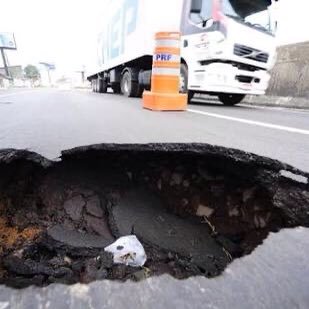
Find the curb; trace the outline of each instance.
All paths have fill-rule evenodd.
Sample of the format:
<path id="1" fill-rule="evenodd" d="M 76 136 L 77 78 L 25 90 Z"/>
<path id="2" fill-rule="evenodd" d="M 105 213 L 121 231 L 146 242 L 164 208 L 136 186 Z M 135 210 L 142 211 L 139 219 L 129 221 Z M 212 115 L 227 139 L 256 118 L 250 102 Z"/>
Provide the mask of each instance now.
<path id="1" fill-rule="evenodd" d="M 240 104 L 256 106 L 275 107 L 287 108 L 294 109 L 304 109 L 309 110 L 309 98 L 293 97 L 267 96 L 269 95 L 257 96 L 248 95 Z M 213 103 L 217 103 L 219 102 L 216 96 L 199 95 L 194 98 L 197 100 L 202 100 L 206 102 Z"/>
<path id="2" fill-rule="evenodd" d="M 245 98 L 245 99 L 242 103 L 244 104 L 262 106 L 276 107 L 280 107 L 296 109 L 308 109 L 309 111 L 309 99 L 297 97 L 290 97 L 268 96 L 249 96 Z"/>

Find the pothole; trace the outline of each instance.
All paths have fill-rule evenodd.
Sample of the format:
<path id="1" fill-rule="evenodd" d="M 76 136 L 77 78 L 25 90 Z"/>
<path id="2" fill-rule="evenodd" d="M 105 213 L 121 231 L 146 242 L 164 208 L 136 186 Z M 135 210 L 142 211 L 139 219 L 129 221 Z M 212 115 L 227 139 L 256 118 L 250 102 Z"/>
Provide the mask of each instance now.
<path id="1" fill-rule="evenodd" d="M 276 232 L 283 228 L 299 226 L 309 226 L 309 187 L 307 181 L 298 181 L 308 179 L 307 174 L 279 162 L 238 151 L 206 145 L 155 144 L 151 145 L 100 145 L 64 152 L 60 162 L 51 162 L 36 154 L 25 151 L 7 150 L 0 151 L 0 283 L 20 289 L 32 285 L 45 286 L 52 283 L 89 283 L 96 280 L 142 280 L 152 276 L 168 274 L 180 279 L 196 276 L 216 277 L 220 275 L 232 260 L 251 253 L 272 232 Z M 112 256 L 104 251 L 105 247 L 114 242 L 118 237 L 135 234 L 145 248 L 147 261 L 144 267 L 136 268 L 114 264 Z"/>

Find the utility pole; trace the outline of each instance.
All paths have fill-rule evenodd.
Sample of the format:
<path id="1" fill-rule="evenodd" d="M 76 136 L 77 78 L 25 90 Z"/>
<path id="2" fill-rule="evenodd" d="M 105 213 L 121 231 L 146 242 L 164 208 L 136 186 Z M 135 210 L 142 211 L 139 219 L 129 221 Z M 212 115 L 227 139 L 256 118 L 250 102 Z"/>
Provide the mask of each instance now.
<path id="1" fill-rule="evenodd" d="M 8 78 L 10 78 L 10 74 L 7 62 L 7 59 L 3 48 L 0 48 L 1 49 L 1 53 L 4 67 L 5 73 Z"/>
<path id="2" fill-rule="evenodd" d="M 50 69 L 48 66 L 47 70 L 49 83 L 51 86 L 51 80 Z"/>
<path id="3" fill-rule="evenodd" d="M 13 33 L 8 33 L 0 32 L 0 48 L 6 77 L 10 80 L 10 84 L 11 82 L 12 84 L 13 80 L 10 73 L 8 61 L 5 51 L 5 49 L 11 50 L 15 50 L 17 49 L 16 44 L 15 37 Z"/>
<path id="4" fill-rule="evenodd" d="M 81 71 L 76 71 L 76 72 L 81 74 L 81 78 L 83 85 L 85 82 L 85 67 L 83 64 L 82 69 Z"/>

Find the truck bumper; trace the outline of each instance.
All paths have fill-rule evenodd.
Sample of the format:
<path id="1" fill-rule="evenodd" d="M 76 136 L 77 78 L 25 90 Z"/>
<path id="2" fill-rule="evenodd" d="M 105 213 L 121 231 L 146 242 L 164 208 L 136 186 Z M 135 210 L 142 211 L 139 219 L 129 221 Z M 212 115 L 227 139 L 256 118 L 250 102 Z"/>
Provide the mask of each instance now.
<path id="1" fill-rule="evenodd" d="M 256 95 L 262 95 L 266 93 L 270 78 L 270 74 L 264 70 L 258 70 L 253 72 L 249 71 L 241 70 L 231 64 L 217 63 L 213 63 L 208 65 L 198 67 L 191 71 L 189 75 L 189 89 L 198 92 L 232 93 Z"/>

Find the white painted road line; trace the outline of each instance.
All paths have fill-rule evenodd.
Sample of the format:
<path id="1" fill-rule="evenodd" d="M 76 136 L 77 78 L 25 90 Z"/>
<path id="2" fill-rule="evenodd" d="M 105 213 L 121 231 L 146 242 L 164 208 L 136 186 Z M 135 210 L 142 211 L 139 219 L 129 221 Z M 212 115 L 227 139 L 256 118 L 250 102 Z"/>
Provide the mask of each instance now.
<path id="1" fill-rule="evenodd" d="M 266 123 L 258 121 L 243 119 L 244 118 L 233 117 L 212 113 L 196 110 L 188 109 L 189 112 L 215 118 L 227 120 L 242 123 L 248 124 L 250 125 L 263 127 L 278 130 L 294 133 L 305 135 L 309 135 L 309 130 L 305 130 L 291 127 L 284 126 L 272 124 L 270 123 Z"/>

